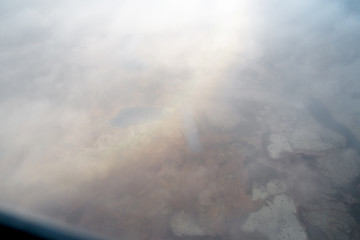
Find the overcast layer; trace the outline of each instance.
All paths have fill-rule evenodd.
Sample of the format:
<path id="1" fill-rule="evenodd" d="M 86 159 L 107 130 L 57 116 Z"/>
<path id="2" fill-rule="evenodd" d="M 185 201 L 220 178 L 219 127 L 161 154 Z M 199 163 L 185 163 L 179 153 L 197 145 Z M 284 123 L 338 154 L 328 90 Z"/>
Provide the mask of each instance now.
<path id="1" fill-rule="evenodd" d="M 0 204 L 56 217 L 64 209 L 70 211 L 90 194 L 92 188 L 102 187 L 101 182 L 109 186 L 113 181 L 126 181 L 121 178 L 111 178 L 115 169 L 121 169 L 121 156 L 128 161 L 148 158 L 142 152 L 127 156 L 141 146 L 155 147 L 137 138 L 150 130 L 145 127 L 131 130 L 113 127 L 110 123 L 121 108 L 139 106 L 154 106 L 163 108 L 167 111 L 164 117 L 166 125 L 159 128 L 173 136 L 176 127 L 182 128 L 188 145 L 195 141 L 186 151 L 202 151 L 197 135 L 199 126 L 193 126 L 198 111 L 210 112 L 213 107 L 219 109 L 224 118 L 234 119 L 232 112 L 225 109 L 229 100 L 254 99 L 261 102 L 267 99 L 278 101 L 277 97 L 301 104 L 309 95 L 331 103 L 327 107 L 340 114 L 337 119 L 352 125 L 355 133 L 360 135 L 360 128 L 356 119 L 347 116 L 359 113 L 359 107 L 347 101 L 360 94 L 360 8 L 357 1 L 324 0 L 286 1 L 275 0 L 235 1 L 199 0 L 107 1 L 0 1 Z M 147 167 L 128 170 L 140 177 Z M 206 170 L 198 169 L 196 174 L 209 176 Z M 175 141 L 162 143 L 177 146 Z M 230 121 L 224 125 L 238 124 Z"/>

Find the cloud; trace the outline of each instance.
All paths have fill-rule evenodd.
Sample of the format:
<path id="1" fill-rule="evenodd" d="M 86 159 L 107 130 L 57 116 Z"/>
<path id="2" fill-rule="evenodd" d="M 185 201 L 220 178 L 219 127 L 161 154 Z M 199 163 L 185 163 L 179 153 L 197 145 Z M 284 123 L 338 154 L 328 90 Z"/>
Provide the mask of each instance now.
<path id="1" fill-rule="evenodd" d="M 149 2 L 143 0 L 127 1 L 62 1 L 57 3 L 39 0 L 35 1 L 0 1 L 0 144 L 0 203 L 14 205 L 35 211 L 44 212 L 59 205 L 66 209 L 91 191 L 94 182 L 103 181 L 110 184 L 112 169 L 121 168 L 120 159 L 139 159 L 136 148 L 152 148 L 167 152 L 151 142 L 155 132 L 161 132 L 160 136 L 176 136 L 167 144 L 174 146 L 184 140 L 181 125 L 183 108 L 195 111 L 184 118 L 194 133 L 187 136 L 195 149 L 200 149 L 201 132 L 211 120 L 205 121 L 203 115 L 218 117 L 226 122 L 232 117 L 247 114 L 250 110 L 235 112 L 235 106 L 230 106 L 228 111 L 211 111 L 211 105 L 219 99 L 224 106 L 240 100 L 267 102 L 277 102 L 279 96 L 290 101 L 300 101 L 309 95 L 330 100 L 337 100 L 333 108 L 350 105 L 350 94 L 359 94 L 360 50 L 358 42 L 360 31 L 360 12 L 357 1 L 321 0 L 292 1 L 269 0 L 220 1 L 216 0 L 170 1 L 160 0 Z M 112 127 L 109 122 L 121 108 L 134 106 L 156 106 L 175 109 L 175 113 L 168 118 L 165 125 L 155 123 L 137 128 L 119 129 Z M 169 154 L 168 159 L 182 158 Z M 291 184 L 296 184 L 296 179 L 291 179 Z"/>

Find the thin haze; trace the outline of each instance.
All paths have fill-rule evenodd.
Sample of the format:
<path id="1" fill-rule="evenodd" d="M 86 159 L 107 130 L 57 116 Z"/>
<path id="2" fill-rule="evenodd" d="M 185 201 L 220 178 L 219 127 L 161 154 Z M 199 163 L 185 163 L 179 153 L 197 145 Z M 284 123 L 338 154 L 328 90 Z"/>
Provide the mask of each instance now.
<path id="1" fill-rule="evenodd" d="M 182 167 L 193 158 L 213 158 L 220 143 L 234 144 L 225 135 L 233 127 L 254 146 L 260 145 L 260 132 L 272 131 L 278 127 L 276 117 L 268 117 L 270 112 L 292 118 L 294 109 L 302 109 L 296 116 L 302 119 L 303 103 L 312 96 L 325 102 L 336 121 L 351 127 L 352 133 L 360 139 L 360 108 L 352 100 L 360 98 L 360 7 L 357 1 L 324 0 L 284 1 L 276 0 L 234 1 L 202 0 L 110 1 L 0 1 L 0 204 L 12 208 L 23 209 L 117 237 L 122 234 L 130 238 L 139 238 L 131 233 L 124 233 L 112 226 L 95 228 L 89 218 L 113 213 L 112 206 L 123 206 L 131 202 L 125 195 L 145 193 L 147 199 L 157 202 L 159 198 L 171 198 L 162 190 L 148 196 L 144 184 L 159 184 L 160 175 L 179 176 L 189 188 L 170 204 L 172 209 L 187 209 L 188 196 L 202 189 L 202 183 L 218 173 L 203 163 L 186 176 Z M 110 124 L 121 108 L 144 106 L 164 107 L 164 113 L 154 122 L 128 128 L 118 128 Z M 304 165 L 293 166 L 293 174 L 287 180 L 287 188 L 292 188 L 307 174 Z M 305 198 L 313 196 L 315 180 L 306 177 L 300 188 Z M 233 168 L 239 167 L 243 184 L 251 180 L 251 171 L 235 164 Z M 245 209 L 254 209 L 245 189 L 239 201 Z M 185 163 L 167 170 L 163 170 L 168 162 L 184 158 Z M 81 220 L 74 216 L 77 208 L 88 211 Z M 152 237 L 165 230 L 152 225 Z M 129 231 L 142 231 L 132 224 L 121 222 L 125 226 L 131 226 Z M 259 127 L 252 127 L 252 122 L 267 122 Z M 97 204 L 103 205 L 105 210 L 99 214 Z M 156 164 L 163 169 L 150 172 Z M 173 217 L 171 223 L 175 224 L 178 218 Z M 117 197 L 121 198 L 121 204 L 116 201 Z M 243 210 L 238 214 L 249 213 Z"/>
<path id="2" fill-rule="evenodd" d="M 192 1 L 187 3 L 160 1 L 149 3 L 141 1 L 108 1 L 104 3 L 89 2 L 75 3 L 71 1 L 52 4 L 40 1 L 24 3 L 15 1 L 2 3 L 1 78 L 1 119 L 2 175 L 7 180 L 2 182 L 5 192 L 2 198 L 15 197 L 21 201 L 30 201 L 30 199 L 19 199 L 25 189 L 39 190 L 40 194 L 34 194 L 33 204 L 37 203 L 43 192 L 37 185 L 50 189 L 55 185 L 59 189 L 46 191 L 51 195 L 71 189 L 73 185 L 84 179 L 92 178 L 108 167 L 97 161 L 90 163 L 88 157 L 82 156 L 82 151 L 93 151 L 89 145 L 106 133 L 104 124 L 114 116 L 119 108 L 129 105 L 143 105 L 154 104 L 174 107 L 187 101 L 194 95 L 203 94 L 197 86 L 209 84 L 210 89 L 220 79 L 231 58 L 238 51 L 239 25 L 243 24 L 237 13 L 245 12 L 244 7 L 235 3 L 223 4 L 216 2 Z M 71 182 L 64 184 L 64 178 Z M 247 48 L 242 51 L 253 51 Z"/>

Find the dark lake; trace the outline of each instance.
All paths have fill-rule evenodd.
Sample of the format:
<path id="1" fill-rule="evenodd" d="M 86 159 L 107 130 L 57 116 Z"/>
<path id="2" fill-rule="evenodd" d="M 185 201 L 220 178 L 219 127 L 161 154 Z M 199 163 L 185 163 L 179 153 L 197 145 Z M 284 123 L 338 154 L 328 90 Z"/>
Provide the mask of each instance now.
<path id="1" fill-rule="evenodd" d="M 133 125 L 137 125 L 146 123 L 154 121 L 160 119 L 165 113 L 165 109 L 161 107 L 149 106 L 138 106 L 134 107 L 129 107 L 123 108 L 118 112 L 117 116 L 110 121 L 111 125 L 118 127 L 125 128 Z"/>

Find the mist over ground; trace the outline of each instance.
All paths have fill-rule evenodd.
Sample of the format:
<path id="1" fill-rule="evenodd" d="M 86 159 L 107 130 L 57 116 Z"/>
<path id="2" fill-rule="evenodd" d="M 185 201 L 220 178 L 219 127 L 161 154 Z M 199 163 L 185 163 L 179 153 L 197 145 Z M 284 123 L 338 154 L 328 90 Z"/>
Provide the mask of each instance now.
<path id="1" fill-rule="evenodd" d="M 198 0 L 192 1 L 66 1 L 0 1 L 0 204 L 6 208 L 24 210 L 116 238 L 134 239 L 356 239 L 360 234 L 360 161 L 359 157 L 360 147 L 360 5 L 355 1 L 326 0 L 286 1 L 273 0 L 237 1 Z"/>

